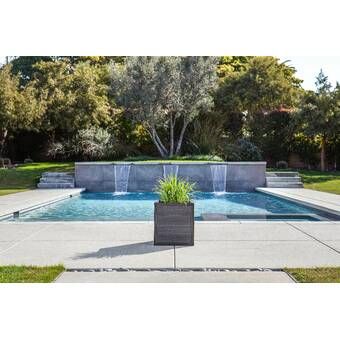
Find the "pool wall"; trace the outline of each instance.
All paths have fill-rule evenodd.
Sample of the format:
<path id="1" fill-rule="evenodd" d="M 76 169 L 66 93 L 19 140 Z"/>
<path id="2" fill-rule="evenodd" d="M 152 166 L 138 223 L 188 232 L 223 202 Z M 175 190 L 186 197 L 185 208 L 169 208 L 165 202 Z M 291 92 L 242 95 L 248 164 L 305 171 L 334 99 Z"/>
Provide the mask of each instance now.
<path id="1" fill-rule="evenodd" d="M 124 164 L 130 165 L 128 180 L 127 192 L 144 192 L 153 191 L 159 179 L 163 177 L 164 171 L 164 166 L 171 165 L 178 166 L 177 176 L 196 183 L 196 190 L 200 191 L 209 192 L 213 192 L 213 178 L 211 166 L 226 166 L 226 178 L 220 178 L 226 181 L 226 190 L 231 192 L 244 191 L 252 191 L 257 187 L 261 187 L 265 186 L 265 180 L 266 162 L 231 162 L 217 163 L 201 162 L 141 163 L 127 162 L 123 163 L 105 162 L 75 162 L 75 179 L 76 187 L 86 188 L 88 191 L 99 192 L 111 192 L 115 191 L 115 165 L 120 166 Z"/>

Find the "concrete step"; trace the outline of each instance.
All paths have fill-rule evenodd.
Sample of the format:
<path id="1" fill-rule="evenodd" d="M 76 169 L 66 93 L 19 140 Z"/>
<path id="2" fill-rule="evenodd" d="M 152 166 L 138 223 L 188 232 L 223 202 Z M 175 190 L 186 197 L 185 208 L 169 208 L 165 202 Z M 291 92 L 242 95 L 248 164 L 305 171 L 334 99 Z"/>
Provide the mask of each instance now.
<path id="1" fill-rule="evenodd" d="M 44 172 L 37 186 L 39 188 L 74 188 L 75 186 L 74 174 L 71 172 Z"/>
<path id="2" fill-rule="evenodd" d="M 74 183 L 38 183 L 37 187 L 41 189 L 56 189 L 69 188 L 73 188 L 75 187 Z"/>
<path id="3" fill-rule="evenodd" d="M 292 183 L 297 182 L 301 182 L 301 178 L 299 177 L 266 177 L 267 182 L 290 182 Z"/>
<path id="4" fill-rule="evenodd" d="M 267 187 L 274 188 L 301 188 L 303 187 L 303 183 L 301 182 L 292 183 L 290 182 L 267 182 Z"/>
<path id="5" fill-rule="evenodd" d="M 297 172 L 266 172 L 266 177 L 299 177 L 299 173 Z"/>
<path id="6" fill-rule="evenodd" d="M 74 183 L 74 178 L 72 177 L 59 177 L 61 178 L 55 177 L 41 177 L 40 179 L 40 183 L 70 183 Z"/>
<path id="7" fill-rule="evenodd" d="M 74 173 L 70 172 L 44 172 L 43 174 L 42 172 L 42 177 L 74 177 Z"/>

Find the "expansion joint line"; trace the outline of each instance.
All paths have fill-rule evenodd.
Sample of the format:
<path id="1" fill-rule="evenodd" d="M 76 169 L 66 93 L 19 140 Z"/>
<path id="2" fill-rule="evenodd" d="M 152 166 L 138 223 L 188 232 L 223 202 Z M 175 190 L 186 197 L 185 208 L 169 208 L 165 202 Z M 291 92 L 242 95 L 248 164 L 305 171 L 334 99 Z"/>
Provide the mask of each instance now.
<path id="1" fill-rule="evenodd" d="M 176 270 L 176 247 L 174 244 L 173 248 L 174 246 L 174 270 Z"/>
<path id="2" fill-rule="evenodd" d="M 299 231 L 309 237 L 321 244 L 334 251 L 338 254 L 340 255 L 340 251 L 324 242 L 323 241 L 318 239 L 310 234 L 288 222 L 285 222 L 289 225 L 295 229 Z"/>

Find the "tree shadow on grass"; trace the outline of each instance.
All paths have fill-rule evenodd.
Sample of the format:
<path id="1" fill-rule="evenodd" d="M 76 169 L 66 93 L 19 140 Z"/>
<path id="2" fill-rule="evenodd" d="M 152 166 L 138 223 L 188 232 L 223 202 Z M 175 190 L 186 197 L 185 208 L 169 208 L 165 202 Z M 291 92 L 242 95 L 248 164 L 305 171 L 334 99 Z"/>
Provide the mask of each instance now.
<path id="1" fill-rule="evenodd" d="M 304 183 L 308 184 L 319 183 L 327 182 L 333 180 L 339 180 L 340 178 L 340 172 L 338 171 L 334 172 L 330 172 L 310 171 L 300 171 L 300 174 Z"/>
<path id="2" fill-rule="evenodd" d="M 97 251 L 79 254 L 73 258 L 74 260 L 94 258 L 110 258 L 121 257 L 131 255 L 140 255 L 158 252 L 173 249 L 173 246 L 154 246 L 153 242 L 144 242 L 128 244 L 121 245 L 110 247 L 105 248 L 101 248 Z"/>

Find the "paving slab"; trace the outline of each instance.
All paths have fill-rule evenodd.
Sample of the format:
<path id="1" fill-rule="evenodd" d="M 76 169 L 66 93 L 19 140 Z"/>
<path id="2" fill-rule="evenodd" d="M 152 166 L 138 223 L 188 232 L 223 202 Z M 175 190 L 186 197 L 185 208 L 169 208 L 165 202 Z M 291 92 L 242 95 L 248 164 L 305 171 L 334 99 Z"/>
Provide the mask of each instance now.
<path id="1" fill-rule="evenodd" d="M 306 222 L 288 222 L 292 225 L 309 234 L 319 240 L 324 241 L 330 240 L 335 241 L 340 241 L 340 222 L 332 223 L 320 223 Z"/>
<path id="2" fill-rule="evenodd" d="M 22 192 L 6 195 L 0 197 L 0 217 L 9 214 L 13 214 L 14 212 L 23 210 L 50 202 L 69 197 L 71 195 L 76 195 L 85 190 L 82 188 L 77 188 L 73 189 L 39 189 Z"/>
<path id="3" fill-rule="evenodd" d="M 240 240 L 245 241 L 247 240 L 252 241 L 283 240 L 281 241 L 292 240 L 309 240 L 308 236 L 300 232 L 285 222 L 265 222 L 255 223 L 247 221 L 243 223 L 230 223 L 226 224 L 220 223 L 201 223 L 197 222 L 195 225 L 195 240 L 202 241 L 235 241 Z"/>
<path id="4" fill-rule="evenodd" d="M 8 242 L 0 241 L 0 255 L 3 251 L 7 251 L 5 250 L 9 248 L 14 244 L 16 243 L 14 242 Z"/>
<path id="5" fill-rule="evenodd" d="M 99 241 L 149 241 L 153 240 L 153 223 L 143 222 L 144 223 L 110 222 L 21 222 L 14 226 L 18 228 L 23 225 L 30 224 L 38 227 L 42 227 L 48 225 L 48 227 L 41 232 L 34 235 L 30 238 L 31 240 L 48 241 Z M 12 225 L 8 224 L 5 228 L 10 229 Z"/>
<path id="6" fill-rule="evenodd" d="M 324 242 L 324 243 L 333 248 L 340 253 L 340 241 L 334 241 L 326 240 L 322 242 Z"/>
<path id="7" fill-rule="evenodd" d="M 40 230 L 45 229 L 46 225 L 42 224 L 28 224 L 24 223 L 16 224 L 6 224 L 0 223 L 0 241 L 18 241 L 28 237 L 33 234 Z"/>
<path id="8" fill-rule="evenodd" d="M 155 247 L 152 242 L 142 242 L 78 241 L 36 241 L 28 240 L 21 242 L 14 247 L 0 254 L 0 265 L 47 265 L 64 264 L 66 268 L 146 268 L 173 268 L 174 262 L 174 251 L 173 247 Z"/>
<path id="9" fill-rule="evenodd" d="M 319 242 L 311 240 L 312 241 L 223 241 L 219 242 L 211 241 L 196 241 L 194 247 L 176 247 L 176 268 L 197 268 L 201 267 L 212 268 L 273 268 L 296 267 L 335 266 L 340 266 L 340 255 Z"/>
<path id="10" fill-rule="evenodd" d="M 285 272 L 219 272 L 215 271 L 205 272 L 197 272 L 155 271 L 146 272 L 130 271 L 128 272 L 65 272 L 58 277 L 55 283 L 292 283 L 294 282 Z"/>

